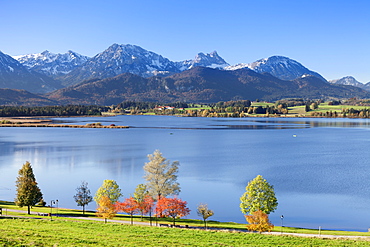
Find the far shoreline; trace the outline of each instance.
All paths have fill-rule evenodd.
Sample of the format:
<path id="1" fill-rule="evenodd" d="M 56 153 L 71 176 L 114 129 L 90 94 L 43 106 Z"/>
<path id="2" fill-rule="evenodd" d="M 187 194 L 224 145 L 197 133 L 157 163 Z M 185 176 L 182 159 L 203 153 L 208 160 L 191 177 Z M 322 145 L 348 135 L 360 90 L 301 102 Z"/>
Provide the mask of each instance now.
<path id="1" fill-rule="evenodd" d="M 71 128 L 98 128 L 121 129 L 125 129 L 130 127 L 128 126 L 119 126 L 114 124 L 108 125 L 102 125 L 99 123 L 95 123 L 83 125 L 71 124 L 55 124 L 52 120 L 47 118 L 55 118 L 60 116 L 31 116 L 23 117 L 0 117 L 0 127 L 48 127 Z M 80 117 L 105 117 L 103 116 L 90 116 L 84 115 L 86 116 L 77 116 Z M 77 117 L 75 116 L 62 116 L 67 118 L 72 117 Z M 43 119 L 37 119 L 39 118 L 45 118 Z"/>

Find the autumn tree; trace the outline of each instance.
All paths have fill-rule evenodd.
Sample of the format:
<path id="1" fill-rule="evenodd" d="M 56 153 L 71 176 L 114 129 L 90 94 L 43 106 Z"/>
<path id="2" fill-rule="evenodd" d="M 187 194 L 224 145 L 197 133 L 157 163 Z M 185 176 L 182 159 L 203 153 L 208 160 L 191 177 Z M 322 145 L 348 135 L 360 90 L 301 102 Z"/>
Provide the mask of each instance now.
<path id="1" fill-rule="evenodd" d="M 96 214 L 99 217 L 103 218 L 106 224 L 107 220 L 107 219 L 111 219 L 115 216 L 117 212 L 115 207 L 114 205 L 108 196 L 102 196 L 99 198 L 98 205 L 98 206 Z"/>
<path id="2" fill-rule="evenodd" d="M 247 215 L 245 216 L 248 223 L 247 228 L 249 231 L 266 232 L 266 231 L 270 232 L 274 227 L 274 225 L 269 221 L 268 216 L 267 214 L 260 210 L 254 212 L 250 215 Z"/>
<path id="3" fill-rule="evenodd" d="M 131 218 L 131 226 L 133 223 L 133 214 L 137 213 L 139 211 L 139 207 L 137 201 L 132 197 L 128 198 L 126 198 L 123 202 L 119 202 L 115 203 L 115 207 L 117 212 L 123 212 L 129 214 Z"/>
<path id="4" fill-rule="evenodd" d="M 267 214 L 275 211 L 278 205 L 273 186 L 268 183 L 260 174 L 257 177 L 250 181 L 246 187 L 246 192 L 242 195 L 240 199 L 241 201 L 240 206 L 242 213 L 246 214 L 248 213 L 250 214 L 259 210 Z"/>
<path id="5" fill-rule="evenodd" d="M 161 151 L 157 150 L 152 154 L 148 155 L 149 162 L 145 163 L 144 169 L 145 173 L 144 177 L 147 181 L 147 188 L 149 192 L 153 198 L 158 199 L 171 195 L 178 195 L 180 191 L 180 187 L 177 181 L 177 175 L 179 167 L 179 162 L 177 161 L 170 163 L 170 161 L 163 157 Z"/>
<path id="6" fill-rule="evenodd" d="M 149 209 L 153 207 L 153 200 L 149 193 L 145 184 L 139 184 L 136 188 L 134 194 L 134 198 L 136 201 L 138 205 L 138 209 L 141 214 L 141 220 L 143 219 L 143 215 L 149 212 Z M 151 205 L 149 205 L 150 203 L 151 200 Z"/>
<path id="7" fill-rule="evenodd" d="M 314 110 L 318 109 L 318 105 L 317 102 L 313 102 L 310 106 L 311 111 L 312 110 Z"/>
<path id="8" fill-rule="evenodd" d="M 43 198 L 43 196 L 37 184 L 33 171 L 31 164 L 27 161 L 18 172 L 19 176 L 17 177 L 16 184 L 16 188 L 17 192 L 15 200 L 16 205 L 20 207 L 27 206 L 28 208 L 28 214 L 30 214 L 30 208 L 40 202 Z"/>
<path id="9" fill-rule="evenodd" d="M 205 228 L 206 229 L 207 229 L 206 220 L 210 217 L 214 215 L 214 212 L 212 210 L 208 209 L 208 205 L 206 204 L 200 204 L 197 208 L 197 212 L 198 216 L 202 217 L 204 222 Z"/>
<path id="10" fill-rule="evenodd" d="M 85 212 L 85 206 L 89 204 L 93 199 L 93 198 L 91 195 L 90 189 L 88 189 L 88 183 L 84 181 L 83 181 L 80 186 L 76 188 L 77 193 L 74 195 L 74 199 L 76 202 L 78 206 L 82 206 L 83 208 L 83 216 Z"/>
<path id="11" fill-rule="evenodd" d="M 158 201 L 156 207 L 156 213 L 162 216 L 173 218 L 173 224 L 175 227 L 175 219 L 183 217 L 189 214 L 191 209 L 187 208 L 187 202 L 180 199 L 176 197 L 175 198 L 171 198 L 161 197 Z"/>
<path id="12" fill-rule="evenodd" d="M 104 180 L 102 185 L 97 191 L 94 197 L 94 200 L 99 204 L 100 199 L 105 196 L 108 197 L 113 204 L 118 201 L 118 199 L 122 196 L 121 191 L 121 190 L 115 180 Z"/>
<path id="13" fill-rule="evenodd" d="M 141 212 L 142 210 L 144 214 L 148 214 L 149 212 L 150 222 L 150 226 L 152 223 L 152 214 L 154 207 L 154 201 L 153 199 L 150 195 L 146 195 L 142 204 L 139 204 L 139 209 Z"/>

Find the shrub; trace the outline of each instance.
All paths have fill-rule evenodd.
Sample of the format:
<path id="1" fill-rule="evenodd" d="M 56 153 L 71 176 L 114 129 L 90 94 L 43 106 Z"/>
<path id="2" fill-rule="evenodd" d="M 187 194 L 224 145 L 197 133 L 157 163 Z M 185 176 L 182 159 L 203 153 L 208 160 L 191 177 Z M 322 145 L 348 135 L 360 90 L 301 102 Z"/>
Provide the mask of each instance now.
<path id="1" fill-rule="evenodd" d="M 266 231 L 270 232 L 274 227 L 274 225 L 270 223 L 269 218 L 268 220 L 268 215 L 260 210 L 253 212 L 252 215 L 249 215 L 245 216 L 248 223 L 247 228 L 250 231 L 264 232 Z"/>

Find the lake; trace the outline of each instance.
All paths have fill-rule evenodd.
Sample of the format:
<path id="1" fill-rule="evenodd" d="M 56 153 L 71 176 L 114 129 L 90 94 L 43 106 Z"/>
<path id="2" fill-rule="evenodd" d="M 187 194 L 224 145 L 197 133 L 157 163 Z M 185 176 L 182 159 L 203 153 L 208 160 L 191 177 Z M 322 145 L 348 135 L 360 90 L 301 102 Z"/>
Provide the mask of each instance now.
<path id="1" fill-rule="evenodd" d="M 328 229 L 341 229 L 367 231 L 370 226 L 370 151 L 370 121 L 365 119 L 319 119 L 297 118 L 192 118 L 168 116 L 117 116 L 97 118 L 54 118 L 53 120 L 68 123 L 82 124 L 100 122 L 104 124 L 129 125 L 130 129 L 19 128 L 0 128 L 0 200 L 13 200 L 15 196 L 15 181 L 19 170 L 27 160 L 33 167 L 37 181 L 47 203 L 53 200 L 59 199 L 59 207 L 72 208 L 79 208 L 73 200 L 75 189 L 86 180 L 93 195 L 105 179 L 112 179 L 117 181 L 125 197 L 132 195 L 137 185 L 145 182 L 143 167 L 148 160 L 147 155 L 159 149 L 168 160 L 181 162 L 178 177 L 181 188 L 180 198 L 187 201 L 189 207 L 192 211 L 188 218 L 199 218 L 196 214 L 196 208 L 199 203 L 206 203 L 216 213 L 210 220 L 230 221 L 244 223 L 245 219 L 239 208 L 240 199 L 248 182 L 260 174 L 274 186 L 279 205 L 276 211 L 269 216 L 273 224 L 281 226 L 280 216 L 284 215 L 284 226 L 291 226 Z M 87 206 L 87 210 L 94 210 L 97 206 L 92 202 Z"/>

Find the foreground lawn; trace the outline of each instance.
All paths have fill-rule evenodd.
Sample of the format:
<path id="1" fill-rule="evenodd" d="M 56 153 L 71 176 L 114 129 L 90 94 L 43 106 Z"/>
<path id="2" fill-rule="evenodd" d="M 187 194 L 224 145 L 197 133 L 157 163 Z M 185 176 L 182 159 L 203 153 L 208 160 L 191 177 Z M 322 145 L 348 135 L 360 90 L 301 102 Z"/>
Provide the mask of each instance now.
<path id="1" fill-rule="evenodd" d="M 51 212 L 51 208 L 47 207 L 34 206 L 31 211 L 31 215 L 27 214 L 26 207 L 21 208 L 17 206 L 13 202 L 1 201 L 0 199 L 0 208 L 3 208 L 3 216 L 35 218 L 47 220 L 51 220 L 49 216 L 39 216 L 36 212 L 46 214 Z M 83 215 L 81 210 L 76 209 L 52 208 L 53 216 L 52 220 L 79 221 L 87 221 L 87 219 L 91 219 L 98 218 L 94 212 L 88 211 Z M 242 224 L 233 222 L 222 222 L 210 220 L 207 223 L 208 227 L 215 229 L 216 228 L 236 230 L 246 230 L 246 223 Z M 273 230 L 274 231 L 279 233 L 283 231 L 285 233 L 297 233 L 318 235 L 318 229 L 312 229 L 288 227 L 281 228 L 280 226 L 275 226 Z M 354 236 L 368 236 L 370 239 L 370 232 L 343 231 L 331 230 L 321 230 L 321 235 L 331 235 Z M 172 218 L 159 218 L 157 219 L 144 216 L 142 220 L 140 216 L 134 216 L 134 223 L 139 222 L 145 222 L 149 223 L 151 219 L 154 226 L 157 220 L 157 224 L 172 224 L 173 222 Z M 193 227 L 204 227 L 204 224 L 202 220 L 194 219 L 176 219 L 176 225 L 187 225 Z M 118 214 L 112 219 L 116 220 L 130 222 L 131 219 L 129 215 Z M 8 211 L 10 210 L 16 210 L 20 212 Z M 55 213 L 58 213 L 58 217 L 56 217 Z M 78 218 L 83 217 L 85 218 Z"/>
<path id="2" fill-rule="evenodd" d="M 369 246 L 370 242 L 362 240 L 343 240 L 312 238 L 285 236 L 276 236 L 257 234 L 233 232 L 223 232 L 183 229 L 123 225 L 114 223 L 88 222 L 57 220 L 22 219 L 0 218 L 0 245 L 5 246 L 86 246 L 90 245 L 95 246 Z"/>

